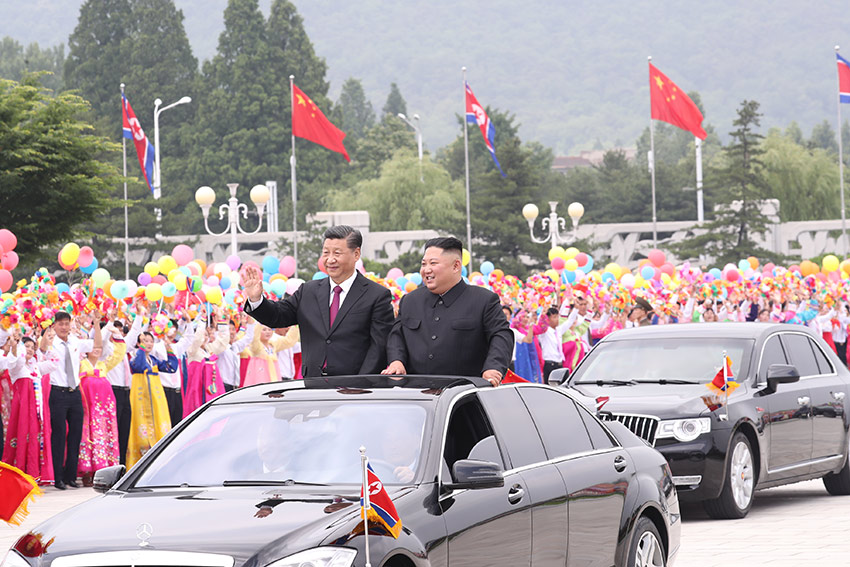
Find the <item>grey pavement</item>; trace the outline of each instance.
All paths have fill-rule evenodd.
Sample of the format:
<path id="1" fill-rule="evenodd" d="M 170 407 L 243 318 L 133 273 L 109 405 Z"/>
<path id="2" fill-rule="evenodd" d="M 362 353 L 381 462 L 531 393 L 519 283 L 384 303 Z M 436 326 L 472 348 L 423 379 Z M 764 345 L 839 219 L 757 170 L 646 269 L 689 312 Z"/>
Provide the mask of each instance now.
<path id="1" fill-rule="evenodd" d="M 681 548 L 675 567 L 754 567 L 769 564 L 773 567 L 816 565 L 820 567 L 834 567 L 850 565 L 850 496 L 838 497 L 828 495 L 820 480 L 805 482 L 758 492 L 752 509 L 748 517 L 742 520 L 717 521 L 709 519 L 699 505 L 682 506 L 683 520 Z M 30 506 L 30 514 L 21 527 L 0 525 L 0 557 L 22 535 L 48 518 L 75 505 L 98 495 L 90 488 L 70 489 L 63 492 L 48 486 L 44 494 Z"/>

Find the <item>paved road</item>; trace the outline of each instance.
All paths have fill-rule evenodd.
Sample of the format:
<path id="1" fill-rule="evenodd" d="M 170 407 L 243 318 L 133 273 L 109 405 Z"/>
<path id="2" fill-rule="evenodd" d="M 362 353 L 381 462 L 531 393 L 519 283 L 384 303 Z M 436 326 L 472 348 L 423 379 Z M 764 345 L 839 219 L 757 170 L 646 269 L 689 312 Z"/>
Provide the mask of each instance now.
<path id="1" fill-rule="evenodd" d="M 727 521 L 709 520 L 700 506 L 683 507 L 683 529 L 681 549 L 676 567 L 755 567 L 769 564 L 773 567 L 812 565 L 819 567 L 834 567 L 850 565 L 850 497 L 834 497 L 827 494 L 820 481 L 811 481 L 759 492 L 749 516 L 745 520 Z M 97 495 L 90 488 L 62 491 L 46 487 L 45 494 L 31 506 L 31 513 L 22 527 L 0 526 L 0 554 L 10 547 L 18 537 L 53 515 Z"/>

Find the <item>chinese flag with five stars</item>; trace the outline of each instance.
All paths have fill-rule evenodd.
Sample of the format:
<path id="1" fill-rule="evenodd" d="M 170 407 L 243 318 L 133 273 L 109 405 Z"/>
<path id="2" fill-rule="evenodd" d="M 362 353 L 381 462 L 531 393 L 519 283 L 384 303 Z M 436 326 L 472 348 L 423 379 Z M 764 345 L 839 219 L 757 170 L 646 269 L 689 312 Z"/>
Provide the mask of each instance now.
<path id="1" fill-rule="evenodd" d="M 703 116 L 696 104 L 680 89 L 651 63 L 649 64 L 650 78 L 651 118 L 668 123 L 690 132 L 696 137 L 704 140 L 707 135 L 701 125 Z"/>
<path id="2" fill-rule="evenodd" d="M 318 108 L 312 100 L 293 84 L 292 101 L 293 105 L 292 114 L 292 122 L 293 134 L 298 137 L 306 139 L 333 151 L 340 153 L 350 162 L 349 156 L 343 144 L 343 140 L 346 134 L 333 125 Z"/>

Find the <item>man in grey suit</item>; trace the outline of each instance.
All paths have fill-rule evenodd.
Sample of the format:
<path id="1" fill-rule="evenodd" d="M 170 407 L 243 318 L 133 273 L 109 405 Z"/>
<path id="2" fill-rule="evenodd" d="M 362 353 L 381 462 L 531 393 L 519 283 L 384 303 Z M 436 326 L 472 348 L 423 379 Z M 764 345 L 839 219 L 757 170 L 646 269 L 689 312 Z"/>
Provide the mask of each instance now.
<path id="1" fill-rule="evenodd" d="M 376 374 L 386 365 L 386 340 L 393 321 L 390 290 L 360 275 L 355 268 L 362 244 L 362 234 L 350 226 L 341 225 L 328 228 L 324 234 L 322 258 L 329 277 L 304 283 L 293 295 L 281 301 L 270 301 L 263 297 L 262 274 L 254 267 L 245 268 L 242 282 L 247 298 L 245 311 L 260 323 L 273 328 L 299 325 L 302 345 L 302 372 L 304 376 Z"/>
<path id="2" fill-rule="evenodd" d="M 462 244 L 456 237 L 434 238 L 426 243 L 420 271 L 425 287 L 420 287 L 402 298 L 398 314 L 388 338 L 387 357 L 390 363 L 382 374 L 425 374 L 471 376 L 482 376 L 495 386 L 499 384 L 511 359 L 513 335 L 502 312 L 498 295 L 481 287 L 467 285 L 462 279 Z"/>

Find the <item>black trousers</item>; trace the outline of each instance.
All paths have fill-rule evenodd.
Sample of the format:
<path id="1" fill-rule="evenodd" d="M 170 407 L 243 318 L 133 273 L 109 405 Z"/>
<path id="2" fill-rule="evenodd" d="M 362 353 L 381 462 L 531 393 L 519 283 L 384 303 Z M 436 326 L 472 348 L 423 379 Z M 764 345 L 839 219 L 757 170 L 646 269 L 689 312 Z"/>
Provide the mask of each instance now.
<path id="1" fill-rule="evenodd" d="M 172 427 L 176 426 L 182 419 L 183 410 L 182 395 L 179 388 L 163 387 L 169 411 Z"/>
<path id="2" fill-rule="evenodd" d="M 841 360 L 845 367 L 847 367 L 847 343 L 841 343 L 835 342 L 838 357 Z"/>
<path id="3" fill-rule="evenodd" d="M 543 380 L 545 384 L 549 384 L 549 377 L 551 372 L 559 368 L 563 368 L 563 363 L 555 361 L 544 361 L 543 376 Z"/>
<path id="4" fill-rule="evenodd" d="M 54 477 L 55 481 L 69 482 L 76 481 L 84 412 L 79 387 L 69 392 L 67 388 L 53 386 L 50 393 L 49 404 L 51 415 L 51 446 L 53 458 Z"/>
<path id="5" fill-rule="evenodd" d="M 225 392 L 229 392 L 234 390 L 235 388 L 236 390 L 236 386 L 225 383 L 224 384 L 224 388 Z"/>
<path id="6" fill-rule="evenodd" d="M 116 400 L 116 409 L 118 429 L 120 464 L 126 464 L 126 457 L 129 435 L 131 424 L 131 410 L 129 388 L 116 386 L 111 386 Z"/>

